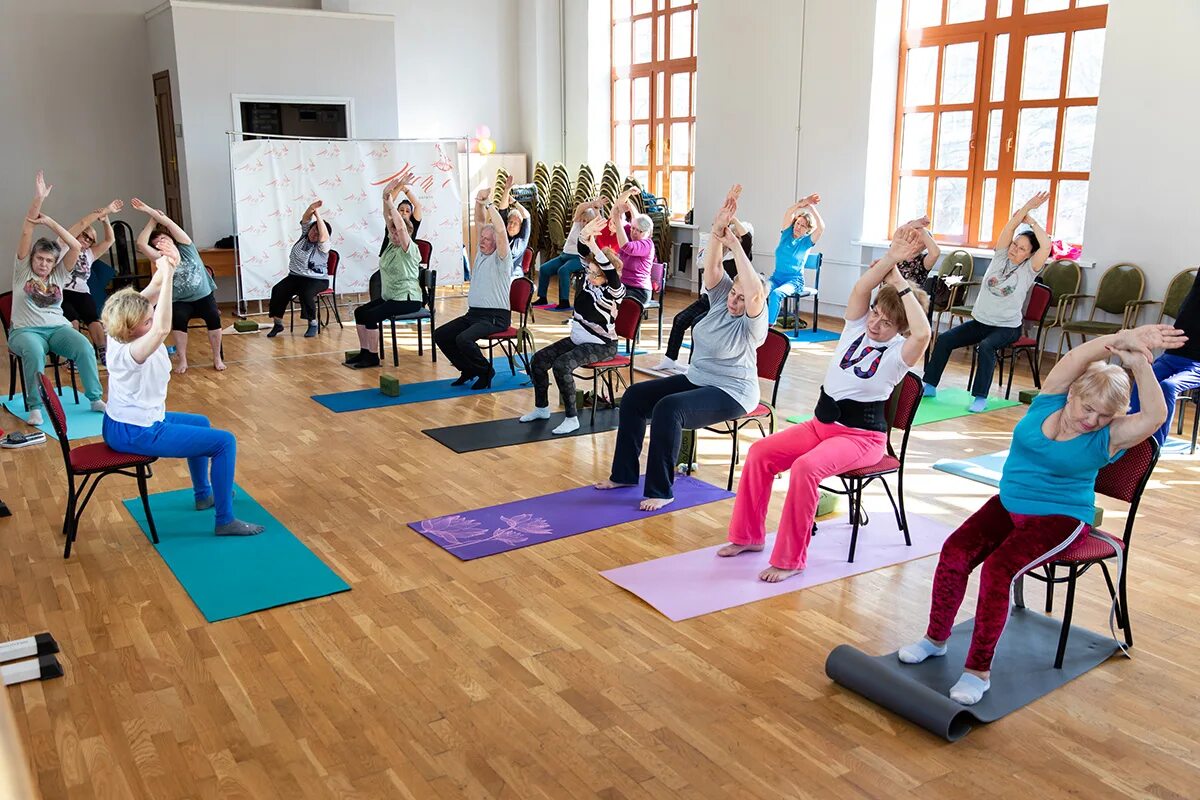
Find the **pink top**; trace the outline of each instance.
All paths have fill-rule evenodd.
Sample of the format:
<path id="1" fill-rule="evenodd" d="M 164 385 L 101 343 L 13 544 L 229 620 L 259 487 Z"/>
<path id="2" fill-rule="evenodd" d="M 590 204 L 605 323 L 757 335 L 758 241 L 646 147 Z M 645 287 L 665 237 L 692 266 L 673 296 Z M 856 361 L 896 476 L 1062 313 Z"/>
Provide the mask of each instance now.
<path id="1" fill-rule="evenodd" d="M 631 239 L 619 250 L 623 265 L 621 275 L 621 282 L 628 287 L 634 287 L 652 290 L 651 273 L 655 252 L 652 238 L 638 240 Z"/>

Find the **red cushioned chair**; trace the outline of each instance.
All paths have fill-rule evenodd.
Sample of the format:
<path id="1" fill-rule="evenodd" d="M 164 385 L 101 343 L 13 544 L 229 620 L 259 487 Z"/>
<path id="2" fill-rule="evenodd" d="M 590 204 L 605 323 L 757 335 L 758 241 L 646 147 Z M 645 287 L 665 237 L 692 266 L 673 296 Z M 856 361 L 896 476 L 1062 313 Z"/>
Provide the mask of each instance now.
<path id="1" fill-rule="evenodd" d="M 328 271 L 331 281 L 330 285 L 316 295 L 316 303 L 319 331 L 328 326 L 331 314 L 336 320 L 340 327 L 344 328 L 337 305 L 336 290 L 336 276 L 340 258 L 338 251 L 331 249 L 328 253 Z M 289 302 L 289 330 L 294 330 L 294 319 L 298 298 L 294 296 Z"/>
<path id="2" fill-rule="evenodd" d="M 534 255 L 534 251 L 531 247 L 527 247 L 522 258 L 522 264 L 521 266 L 523 275 L 529 276 L 532 266 Z"/>
<path id="3" fill-rule="evenodd" d="M 528 325 L 535 286 L 529 278 L 521 277 L 513 280 L 510 285 L 510 310 L 519 315 L 519 327 L 510 326 L 506 330 L 486 336 L 489 364 L 493 359 L 494 350 L 498 345 L 508 358 L 512 375 L 516 375 L 515 358 L 519 357 L 528 375 L 529 369 L 529 360 L 534 349 L 534 341 Z"/>
<path id="4" fill-rule="evenodd" d="M 602 379 L 607 391 L 607 400 L 611 406 L 617 406 L 616 391 L 616 384 L 620 383 L 624 389 L 634 383 L 633 356 L 639 336 L 643 311 L 643 307 L 637 300 L 627 297 L 621 301 L 614 327 L 618 336 L 625 340 L 626 355 L 618 354 L 610 359 L 583 365 L 581 369 L 590 370 L 590 374 L 572 373 L 575 377 L 592 380 L 591 422 L 594 426 L 596 409 L 599 397 L 599 386 Z M 621 376 L 620 370 L 628 368 L 628 382 Z"/>
<path id="5" fill-rule="evenodd" d="M 409 314 L 398 315 L 390 318 L 393 358 L 393 366 L 399 366 L 396 322 L 417 321 L 418 356 L 423 355 L 422 325 L 424 320 L 429 320 L 431 358 L 434 364 L 437 360 L 437 349 L 432 338 L 436 323 L 436 299 L 437 271 L 431 268 L 432 245 L 428 240 L 416 239 L 420 255 L 419 279 L 424 307 L 417 311 Z"/>
<path id="6" fill-rule="evenodd" d="M 10 401 L 15 395 L 15 386 L 20 385 L 25 411 L 29 411 L 28 394 L 30 388 L 25 385 L 22 359 L 9 348 L 10 380 L 8 397 Z M 75 377 L 76 370 L 74 362 L 52 353 L 48 356 L 49 366 L 54 370 L 55 384 L 59 393 L 63 390 L 59 368 L 62 361 L 66 361 L 75 403 L 79 404 L 79 395 Z M 0 322 L 3 326 L 7 342 L 11 335 L 13 292 L 9 291 L 0 294 Z"/>
<path id="7" fill-rule="evenodd" d="M 757 377 L 774 382 L 770 404 L 760 402 L 754 410 L 735 419 L 724 422 L 721 427 L 707 427 L 703 430 L 732 436 L 732 453 L 726 490 L 732 490 L 735 467 L 740 461 L 740 431 L 751 424 L 756 425 L 763 437 L 775 433 L 775 409 L 782 373 L 791 349 L 788 337 L 779 331 L 770 328 L 765 342 L 756 350 Z M 694 436 L 691 440 L 693 451 L 687 459 L 687 472 L 691 472 L 691 464 L 696 461 L 696 440 Z M 767 429 L 763 425 L 764 419 L 767 423 Z"/>
<path id="8" fill-rule="evenodd" d="M 1095 481 L 1095 492 L 1129 503 L 1123 538 L 1112 537 L 1121 552 L 1116 552 L 1110 543 L 1093 532 L 1078 538 L 1072 545 L 1048 562 L 1040 565 L 1041 573 L 1030 571 L 1026 575 L 1047 585 L 1046 612 L 1052 612 L 1054 585 L 1061 583 L 1068 584 L 1062 625 L 1054 665 L 1057 670 L 1062 667 L 1072 616 L 1077 578 L 1099 563 L 1115 609 L 1117 625 L 1123 630 L 1126 644 L 1131 647 L 1133 643 L 1126 593 L 1128 557 L 1135 520 L 1142 495 L 1159 457 L 1158 443 L 1151 437 L 1142 442 L 1128 449 L 1117 461 L 1102 468 Z M 1107 559 L 1118 559 L 1118 579 L 1115 587 L 1106 563 Z M 1016 604 L 1024 607 L 1022 585 L 1019 579 L 1016 591 Z M 1067 570 L 1065 577 L 1056 573 L 1060 567 Z"/>
<path id="9" fill-rule="evenodd" d="M 48 378 L 39 374 L 39 391 L 61 446 L 68 482 L 68 501 L 64 517 L 63 534 L 66 538 L 64 558 L 68 558 L 77 535 L 79 521 L 99 482 L 108 475 L 118 474 L 136 478 L 152 539 L 155 544 L 159 542 L 148 499 L 147 479 L 152 476 L 150 465 L 158 458 L 116 452 L 102 442 L 88 444 L 73 448 L 69 444 L 65 412 Z"/>
<path id="10" fill-rule="evenodd" d="M 1052 302 L 1052 290 L 1044 284 L 1036 283 L 1032 287 L 1031 293 L 1022 321 L 1022 334 L 1015 343 L 998 351 L 996 356 L 998 385 L 1004 385 L 1004 364 L 1008 362 L 1009 370 L 1005 396 L 1006 400 L 1010 397 L 1016 361 L 1023 351 L 1027 356 L 1036 389 L 1040 389 L 1040 372 L 1037 357 L 1041 350 L 1046 316 Z M 972 362 L 967 387 L 971 388 L 978 359 L 978 345 L 972 348 Z M 1027 322 L 1036 325 L 1036 335 L 1032 338 L 1025 335 L 1024 326 Z"/>
<path id="11" fill-rule="evenodd" d="M 888 403 L 888 432 L 886 453 L 877 464 L 837 475 L 843 486 L 840 490 L 822 486 L 822 490 L 848 495 L 852 530 L 848 560 L 853 563 L 859 527 L 869 523 L 868 516 L 862 506 L 862 491 L 872 482 L 878 479 L 883 486 L 894 511 L 897 525 L 903 534 L 907 546 L 912 546 L 904 504 L 903 472 L 911 428 L 922 397 L 923 383 L 916 374 L 908 372 L 896 387 Z M 892 445 L 891 432 L 894 428 L 904 431 L 898 457 Z M 897 473 L 897 492 L 894 497 L 885 477 Z M 813 530 L 815 535 L 816 527 L 814 522 Z"/>

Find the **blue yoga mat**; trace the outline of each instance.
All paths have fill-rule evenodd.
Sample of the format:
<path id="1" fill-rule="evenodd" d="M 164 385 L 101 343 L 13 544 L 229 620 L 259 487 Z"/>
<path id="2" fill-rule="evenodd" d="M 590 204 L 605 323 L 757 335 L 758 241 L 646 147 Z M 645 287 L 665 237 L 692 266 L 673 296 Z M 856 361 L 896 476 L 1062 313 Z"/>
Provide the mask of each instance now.
<path id="1" fill-rule="evenodd" d="M 937 461 L 932 465 L 934 469 L 995 487 L 999 486 L 1002 470 L 1008 454 L 1008 449 L 965 459 L 942 459 Z"/>
<path id="2" fill-rule="evenodd" d="M 214 535 L 214 510 L 196 511 L 191 488 L 149 495 L 160 543 L 156 549 L 209 623 L 269 608 L 349 590 L 346 583 L 244 490 L 235 486 L 234 512 L 238 519 L 267 526 L 263 533 L 246 537 L 218 537 Z M 125 499 L 124 505 L 149 539 L 148 527 L 140 498 Z"/>
<path id="3" fill-rule="evenodd" d="M 60 397 L 67 421 L 68 440 L 73 441 L 101 436 L 104 414 L 90 410 L 90 402 L 80 390 L 78 405 L 74 401 L 74 396 L 71 387 L 64 385 Z M 22 394 L 18 393 L 10 400 L 6 400 L 4 404 L 8 411 L 23 421 L 27 418 Z M 43 408 L 43 425 L 36 426 L 50 437 L 57 439 L 47 410 Z"/>
<path id="4" fill-rule="evenodd" d="M 311 396 L 314 400 L 335 413 L 347 412 L 483 394 L 531 387 L 532 383 L 521 367 L 518 358 L 518 369 L 515 377 L 511 372 L 506 358 L 498 358 L 493 361 L 496 374 L 489 389 L 476 391 L 471 388 L 471 383 L 456 387 L 451 385 L 454 378 L 405 384 L 401 384 L 399 397 L 385 396 L 377 387 L 365 389 Z"/>

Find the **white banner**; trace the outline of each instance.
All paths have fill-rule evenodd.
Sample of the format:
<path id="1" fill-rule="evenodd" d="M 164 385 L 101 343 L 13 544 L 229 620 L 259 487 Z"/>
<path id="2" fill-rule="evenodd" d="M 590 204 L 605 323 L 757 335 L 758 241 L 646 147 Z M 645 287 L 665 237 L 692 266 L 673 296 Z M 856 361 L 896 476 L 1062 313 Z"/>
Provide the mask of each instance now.
<path id="1" fill-rule="evenodd" d="M 432 244 L 431 266 L 438 271 L 438 283 L 460 283 L 463 245 L 462 207 L 455 141 L 404 142 L 400 141 L 339 140 L 331 141 L 258 139 L 231 143 L 231 153 L 243 299 L 269 299 L 271 288 L 287 273 L 290 249 L 300 236 L 299 221 L 310 202 L 323 200 L 322 215 L 332 228 L 331 241 L 340 256 L 337 278 L 338 293 L 367 292 L 369 277 L 378 269 L 378 255 L 384 232 L 381 197 L 384 184 L 406 170 L 413 173 L 412 185 L 423 211 L 418 237 Z"/>

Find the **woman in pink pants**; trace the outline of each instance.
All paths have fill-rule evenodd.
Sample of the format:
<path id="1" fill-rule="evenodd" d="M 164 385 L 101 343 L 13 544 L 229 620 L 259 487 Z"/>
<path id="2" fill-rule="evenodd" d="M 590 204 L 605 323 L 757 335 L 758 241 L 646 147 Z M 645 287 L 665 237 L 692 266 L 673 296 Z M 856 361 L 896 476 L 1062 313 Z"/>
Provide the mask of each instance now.
<path id="1" fill-rule="evenodd" d="M 825 377 L 814 418 L 752 444 L 742 471 L 729 530 L 729 544 L 717 552 L 723 558 L 764 549 L 765 521 L 775 476 L 790 469 L 789 487 L 769 567 L 759 574 L 761 581 L 778 582 L 803 571 L 819 497 L 818 484 L 824 479 L 852 469 L 875 465 L 885 453 L 887 425 L 884 408 L 896 384 L 921 360 L 931 335 L 926 313 L 927 295 L 903 280 L 896 265 L 915 256 L 921 246 L 920 230 L 929 220 L 922 220 L 898 230 L 887 254 L 868 269 L 854 286 L 846 307 L 846 322 Z M 872 291 L 880 288 L 872 302 Z"/>

